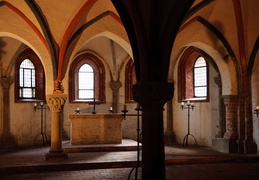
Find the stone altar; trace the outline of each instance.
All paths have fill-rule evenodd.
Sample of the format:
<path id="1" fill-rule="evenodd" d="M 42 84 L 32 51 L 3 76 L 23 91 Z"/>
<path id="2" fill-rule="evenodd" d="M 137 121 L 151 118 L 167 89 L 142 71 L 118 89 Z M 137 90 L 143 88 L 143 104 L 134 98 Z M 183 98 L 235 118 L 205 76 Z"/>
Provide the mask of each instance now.
<path id="1" fill-rule="evenodd" d="M 124 117 L 119 114 L 76 114 L 72 115 L 69 115 L 69 120 L 71 123 L 71 130 L 70 134 L 71 138 L 70 140 L 72 145 L 98 144 L 114 144 L 121 143 L 122 139 L 122 122 L 123 118 Z"/>

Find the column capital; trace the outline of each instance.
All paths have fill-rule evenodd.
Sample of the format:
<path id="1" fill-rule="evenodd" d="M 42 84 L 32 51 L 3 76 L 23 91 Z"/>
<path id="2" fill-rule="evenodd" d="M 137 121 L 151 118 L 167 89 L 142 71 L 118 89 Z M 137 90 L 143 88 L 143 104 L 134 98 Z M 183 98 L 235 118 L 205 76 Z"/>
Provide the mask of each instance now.
<path id="1" fill-rule="evenodd" d="M 119 89 L 122 85 L 123 84 L 119 81 L 111 81 L 110 84 L 111 89 L 114 91 L 118 91 Z"/>
<path id="2" fill-rule="evenodd" d="M 62 107 L 65 103 L 67 99 L 67 94 L 48 94 L 46 100 L 47 98 L 47 103 L 50 108 L 51 111 L 56 112 L 60 112 L 62 108 Z"/>
<path id="3" fill-rule="evenodd" d="M 173 83 L 161 82 L 142 82 L 134 85 L 133 86 L 133 99 L 137 101 L 143 108 L 159 108 L 159 109 L 163 108 L 163 107 L 165 103 L 173 98 L 174 90 L 174 85 Z"/>
<path id="4" fill-rule="evenodd" d="M 3 88 L 6 89 L 10 88 L 10 87 L 14 81 L 14 77 L 12 76 L 7 77 L 3 76 L 2 78 L 1 76 L 0 82 Z"/>

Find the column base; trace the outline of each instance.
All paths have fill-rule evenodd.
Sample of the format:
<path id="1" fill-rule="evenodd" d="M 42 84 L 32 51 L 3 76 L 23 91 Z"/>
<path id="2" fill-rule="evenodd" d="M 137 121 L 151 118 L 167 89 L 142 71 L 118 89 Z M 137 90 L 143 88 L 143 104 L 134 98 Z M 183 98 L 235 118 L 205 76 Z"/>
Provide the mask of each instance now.
<path id="1" fill-rule="evenodd" d="M 3 133 L 0 137 L 0 150 L 8 150 L 13 149 L 17 146 L 16 141 L 14 137 L 11 133 Z"/>
<path id="2" fill-rule="evenodd" d="M 167 131 L 166 131 L 164 135 L 164 143 L 169 145 L 175 143 L 176 141 L 175 140 L 175 136 L 173 132 Z"/>
<path id="3" fill-rule="evenodd" d="M 217 138 L 212 140 L 212 148 L 218 151 L 225 153 L 238 153 L 238 145 L 237 140 L 226 139 L 222 138 Z"/>
<path id="4" fill-rule="evenodd" d="M 258 149 L 257 151 L 257 145 L 254 141 L 250 140 L 245 140 L 244 143 L 244 150 L 245 154 L 257 154 Z"/>
<path id="5" fill-rule="evenodd" d="M 68 157 L 67 153 L 64 153 L 63 150 L 61 151 L 49 151 L 49 153 L 45 154 L 45 160 L 47 161 L 51 160 L 49 161 L 54 160 L 52 161 L 64 160 L 68 159 Z"/>

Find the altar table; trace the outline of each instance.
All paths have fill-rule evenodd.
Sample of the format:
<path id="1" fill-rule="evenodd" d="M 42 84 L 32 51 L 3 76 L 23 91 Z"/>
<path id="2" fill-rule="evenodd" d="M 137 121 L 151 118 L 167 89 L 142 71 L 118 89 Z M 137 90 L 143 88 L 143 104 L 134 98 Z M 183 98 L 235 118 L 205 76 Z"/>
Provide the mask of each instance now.
<path id="1" fill-rule="evenodd" d="M 122 141 L 122 122 L 123 118 L 124 117 L 119 114 L 72 114 L 68 116 L 71 123 L 71 130 L 70 134 L 71 139 L 70 140 L 72 145 L 76 145 L 97 144 L 114 144 L 121 143 Z"/>

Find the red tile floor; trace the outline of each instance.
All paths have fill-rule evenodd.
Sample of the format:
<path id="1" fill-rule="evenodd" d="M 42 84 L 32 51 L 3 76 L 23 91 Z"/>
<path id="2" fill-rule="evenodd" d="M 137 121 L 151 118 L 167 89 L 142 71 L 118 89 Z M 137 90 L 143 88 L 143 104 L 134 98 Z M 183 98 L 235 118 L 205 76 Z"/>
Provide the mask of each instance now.
<path id="1" fill-rule="evenodd" d="M 67 141 L 63 143 L 64 150 L 68 152 L 69 160 L 57 161 L 45 161 L 44 156 L 49 150 L 48 146 L 40 147 L 42 146 L 22 149 L 17 149 L 10 151 L 0 151 L 0 180 L 59 180 L 63 179 L 76 180 L 120 180 L 135 179 L 135 170 L 133 170 L 131 176 L 129 177 L 132 168 L 136 166 L 137 153 L 136 148 L 136 142 L 131 140 L 124 139 L 122 144 L 118 145 L 108 145 L 84 146 L 71 146 Z M 166 172 L 166 179 L 171 180 L 196 180 L 194 179 L 203 180 L 237 180 L 242 179 L 246 180 L 255 179 L 259 179 L 259 155 L 253 155 L 226 154 L 215 151 L 210 148 L 193 146 L 183 147 L 180 145 L 175 144 L 170 146 L 165 146 Z M 141 166 L 138 170 L 138 179 L 141 179 Z M 78 148 L 81 152 L 77 152 Z"/>

